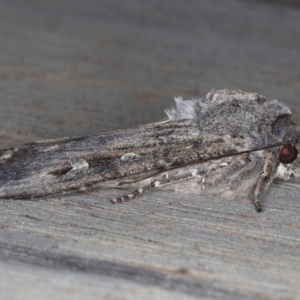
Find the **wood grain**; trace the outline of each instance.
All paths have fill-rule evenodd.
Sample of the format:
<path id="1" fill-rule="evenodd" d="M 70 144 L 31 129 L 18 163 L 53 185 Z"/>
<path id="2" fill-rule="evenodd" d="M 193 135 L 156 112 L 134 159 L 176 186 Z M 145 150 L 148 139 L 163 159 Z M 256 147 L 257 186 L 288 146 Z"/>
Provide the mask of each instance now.
<path id="1" fill-rule="evenodd" d="M 299 76 L 300 64 L 299 23 L 300 11 L 297 5 L 292 6 L 256 1 L 187 1 L 110 1 L 46 1 L 34 0 L 29 2 L 1 0 L 0 21 L 0 149 L 40 139 L 83 135 L 155 121 L 164 117 L 163 109 L 172 105 L 172 96 L 201 97 L 212 88 L 240 89 L 257 92 L 271 98 L 277 98 L 291 107 L 296 119 L 300 120 L 299 96 L 300 92 Z M 300 299 L 300 222 L 299 181 L 279 182 L 273 185 L 263 204 L 265 209 L 263 213 L 257 214 L 249 200 L 230 201 L 217 198 L 176 194 L 169 189 L 155 190 L 131 202 L 112 206 L 108 200 L 124 191 L 117 188 L 32 201 L 1 201 L 0 228 L 0 299 L 7 299 L 197 299 Z"/>

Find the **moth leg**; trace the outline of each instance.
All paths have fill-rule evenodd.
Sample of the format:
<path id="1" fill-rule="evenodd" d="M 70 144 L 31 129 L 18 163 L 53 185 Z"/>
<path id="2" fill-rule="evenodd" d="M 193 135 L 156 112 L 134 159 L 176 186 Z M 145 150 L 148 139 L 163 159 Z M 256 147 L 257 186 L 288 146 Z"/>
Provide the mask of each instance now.
<path id="1" fill-rule="evenodd" d="M 270 177 L 274 172 L 275 168 L 274 156 L 271 154 L 266 157 L 266 158 L 257 183 L 254 192 L 254 201 L 255 207 L 258 212 L 262 212 L 262 206 L 260 200 L 261 199 L 261 195 L 264 191 L 266 188 L 268 181 Z"/>
<path id="2" fill-rule="evenodd" d="M 148 185 L 136 190 L 133 192 L 129 194 L 123 195 L 123 196 L 112 199 L 111 202 L 114 203 L 112 204 L 125 202 L 135 198 L 138 195 L 142 194 L 147 191 L 153 188 L 159 187 L 174 183 L 175 182 L 186 180 L 197 177 L 198 178 L 198 182 L 202 181 L 202 188 L 205 189 L 204 182 L 205 184 L 205 178 L 199 175 L 197 169 L 190 170 L 190 172 L 182 176 L 174 177 L 170 178 L 168 173 L 167 173 L 163 176 L 161 180 L 156 179 Z"/>
<path id="3" fill-rule="evenodd" d="M 260 196 L 263 190 L 264 186 L 264 184 L 267 178 L 263 176 L 260 176 L 254 192 L 254 204 L 257 211 L 257 212 L 261 212 L 262 210 L 262 208 L 260 200 Z"/>

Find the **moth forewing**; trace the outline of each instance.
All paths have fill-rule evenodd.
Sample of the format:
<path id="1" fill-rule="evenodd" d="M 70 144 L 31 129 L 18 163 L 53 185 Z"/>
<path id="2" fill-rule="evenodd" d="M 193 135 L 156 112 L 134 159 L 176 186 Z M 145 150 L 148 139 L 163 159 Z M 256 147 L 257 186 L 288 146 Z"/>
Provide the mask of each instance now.
<path id="1" fill-rule="evenodd" d="M 299 141 L 299 127 L 291 120 L 291 112 L 286 106 L 275 100 L 268 101 L 265 97 L 252 93 L 244 93 L 240 91 L 219 90 L 208 93 L 205 99 L 198 99 L 185 101 L 180 98 L 176 98 L 176 108 L 167 111 L 168 120 L 126 129 L 78 138 L 66 138 L 32 143 L 0 151 L 0 199 L 26 199 L 82 190 L 88 187 L 100 187 L 109 184 L 138 181 L 148 178 L 152 179 L 150 184 L 124 197 L 117 198 L 116 202 L 130 199 L 150 188 L 173 183 L 183 187 L 196 180 L 202 187 L 221 180 L 225 191 L 232 194 L 237 193 L 233 185 L 242 180 L 252 186 L 252 193 L 249 197 L 255 200 L 258 206 L 261 193 L 267 188 L 270 179 L 282 163 L 278 161 L 278 155 L 274 149 L 287 145 L 293 145 Z M 283 152 L 287 157 L 283 158 L 289 161 L 290 148 L 286 147 Z M 238 176 L 245 173 L 252 176 Z"/>
<path id="2" fill-rule="evenodd" d="M 147 126 L 147 131 L 140 127 L 86 137 L 71 139 L 56 140 L 28 144 L 0 152 L 1 167 L 0 172 L 0 198 L 35 198 L 68 191 L 75 191 L 86 186 L 91 186 L 105 184 L 109 182 L 137 181 L 173 168 L 177 168 L 189 164 L 247 150 L 247 145 L 241 140 L 239 145 L 234 145 L 232 138 L 219 135 L 204 135 L 200 138 L 189 132 L 194 130 L 189 120 L 177 122 L 172 121 L 164 124 Z"/>

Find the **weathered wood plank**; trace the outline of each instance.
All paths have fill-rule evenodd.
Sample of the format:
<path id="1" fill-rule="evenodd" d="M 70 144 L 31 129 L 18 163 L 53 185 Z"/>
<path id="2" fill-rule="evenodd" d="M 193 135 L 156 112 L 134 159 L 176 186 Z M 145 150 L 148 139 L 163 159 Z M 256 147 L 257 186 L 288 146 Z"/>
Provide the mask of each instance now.
<path id="1" fill-rule="evenodd" d="M 289 105 L 300 121 L 299 99 L 299 23 L 300 11 L 297 6 L 274 5 L 251 1 L 177 1 L 104 1 L 88 0 L 83 2 L 34 0 L 29 2 L 1 0 L 0 21 L 0 147 L 4 148 L 35 140 L 63 136 L 77 136 L 154 121 L 163 117 L 163 108 L 170 106 L 173 95 L 202 96 L 212 88 L 242 89 L 260 93 L 270 98 L 277 98 Z M 212 299 L 299 299 L 300 263 L 299 182 L 275 183 L 264 203 L 265 212 L 258 214 L 247 200 L 231 201 L 216 198 L 176 194 L 169 190 L 155 190 L 134 201 L 121 205 L 111 205 L 108 200 L 124 191 L 111 189 L 31 201 L 1 201 L 0 228 L 0 299 L 71 299 L 133 299 Z"/>

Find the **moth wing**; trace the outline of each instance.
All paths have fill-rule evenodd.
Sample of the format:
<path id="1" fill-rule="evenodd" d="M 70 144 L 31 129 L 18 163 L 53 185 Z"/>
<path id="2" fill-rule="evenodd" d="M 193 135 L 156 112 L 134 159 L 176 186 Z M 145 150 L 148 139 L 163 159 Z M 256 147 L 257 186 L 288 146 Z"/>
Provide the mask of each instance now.
<path id="1" fill-rule="evenodd" d="M 217 92 L 203 100 L 192 100 L 188 102 L 178 101 L 177 111 L 172 111 L 170 119 L 165 121 L 141 126 L 134 128 L 121 130 L 85 137 L 43 141 L 24 145 L 0 152 L 0 198 L 33 198 L 83 189 L 89 186 L 100 186 L 110 182 L 136 181 L 155 176 L 166 171 L 184 168 L 189 165 L 208 163 L 213 164 L 216 159 L 236 156 L 298 141 L 300 129 L 291 121 L 291 113 L 287 107 L 275 100 L 269 101 L 246 93 Z"/>

